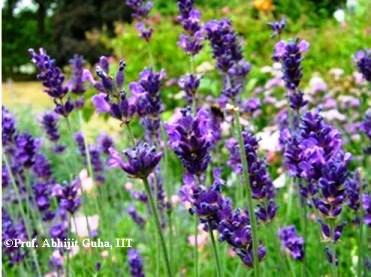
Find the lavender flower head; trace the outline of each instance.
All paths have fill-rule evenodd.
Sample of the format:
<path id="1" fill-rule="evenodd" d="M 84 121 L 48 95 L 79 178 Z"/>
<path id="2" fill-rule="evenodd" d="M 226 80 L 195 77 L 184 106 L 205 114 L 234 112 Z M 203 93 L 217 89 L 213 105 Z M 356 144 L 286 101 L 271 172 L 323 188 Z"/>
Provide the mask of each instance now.
<path id="1" fill-rule="evenodd" d="M 23 133 L 19 135 L 18 135 L 16 139 L 16 143 L 15 160 L 17 164 L 26 168 L 32 167 L 34 165 L 35 161 L 36 155 L 41 145 L 41 141 L 38 139 L 33 137 L 31 134 L 27 133 Z"/>
<path id="2" fill-rule="evenodd" d="M 3 147 L 5 147 L 9 146 L 14 143 L 15 136 L 16 132 L 16 123 L 13 115 L 3 106 L 2 107 L 2 141 Z"/>
<path id="3" fill-rule="evenodd" d="M 356 171 L 351 177 L 346 179 L 345 186 L 346 194 L 348 201 L 348 205 L 352 210 L 356 211 L 360 208 L 361 202 L 361 188 L 362 184 L 361 177 L 358 171 Z"/>
<path id="4" fill-rule="evenodd" d="M 192 212 L 198 215 L 201 222 L 205 224 L 205 228 L 207 231 L 209 227 L 213 230 L 217 229 L 220 222 L 225 216 L 231 213 L 231 201 L 223 196 L 221 193 L 221 188 L 225 181 L 220 178 L 220 170 L 216 169 L 213 173 L 214 177 L 214 182 L 209 188 L 205 188 L 199 185 L 194 191 L 192 196 L 193 200 L 193 205 Z"/>
<path id="5" fill-rule="evenodd" d="M 279 239 L 280 237 L 282 247 L 293 259 L 298 260 L 302 260 L 304 257 L 304 240 L 302 237 L 298 236 L 296 229 L 294 225 L 289 226 L 285 227 L 279 229 L 278 233 Z"/>
<path id="6" fill-rule="evenodd" d="M 50 162 L 48 160 L 45 156 L 41 154 L 37 154 L 35 157 L 35 162 L 33 166 L 33 171 L 36 177 L 43 180 L 48 180 L 50 179 L 52 175 Z"/>
<path id="7" fill-rule="evenodd" d="M 132 248 L 130 249 L 129 249 L 127 254 L 128 258 L 129 268 L 130 266 L 130 272 L 132 277 L 144 277 L 145 275 L 143 269 L 143 261 L 137 249 Z"/>
<path id="8" fill-rule="evenodd" d="M 287 22 L 285 18 L 281 18 L 280 20 L 269 23 L 268 24 L 271 28 L 273 32 L 272 34 L 272 38 L 278 36 L 282 33 L 286 26 Z"/>
<path id="9" fill-rule="evenodd" d="M 210 160 L 210 151 L 213 145 L 213 130 L 211 130 L 209 126 L 205 125 L 206 118 L 203 110 L 199 110 L 195 117 L 192 116 L 190 109 L 183 109 L 180 114 L 176 115 L 173 119 L 171 123 L 165 125 L 165 128 L 168 134 L 170 146 L 181 161 L 183 165 L 190 174 L 194 174 L 199 176 L 203 174 L 207 168 Z"/>
<path id="10" fill-rule="evenodd" d="M 143 22 L 148 16 L 153 6 L 153 5 L 152 1 L 140 0 L 126 0 L 126 4 L 133 10 L 133 17 L 139 21 L 139 22 L 136 26 L 138 31 L 139 31 L 141 37 L 147 42 L 149 42 L 153 32 L 153 30 L 151 27 L 147 27 L 145 23 Z"/>
<path id="11" fill-rule="evenodd" d="M 309 43 L 304 40 L 295 39 L 287 42 L 280 40 L 275 46 L 273 57 L 274 61 L 281 61 L 283 67 L 284 79 L 287 89 L 292 90 L 296 90 L 298 87 L 302 77 L 302 66 L 301 68 L 302 55 L 308 51 L 309 47 Z"/>
<path id="12" fill-rule="evenodd" d="M 101 133 L 97 138 L 97 144 L 99 148 L 100 151 L 106 154 L 109 154 L 109 148 L 114 147 L 114 143 L 112 138 L 107 134 L 105 133 Z"/>
<path id="13" fill-rule="evenodd" d="M 361 50 L 356 53 L 353 58 L 356 64 L 359 71 L 360 72 L 361 72 L 365 80 L 366 80 L 369 82 L 371 82 L 371 49 L 363 49 L 365 50 Z"/>
<path id="14" fill-rule="evenodd" d="M 362 206 L 364 210 L 364 220 L 365 224 L 369 227 L 371 227 L 371 195 L 364 193 L 362 197 Z"/>
<path id="15" fill-rule="evenodd" d="M 50 141 L 56 142 L 59 140 L 60 136 L 57 124 L 59 119 L 57 114 L 53 112 L 46 112 L 42 117 L 41 122 L 42 126 L 44 129 Z"/>
<path id="16" fill-rule="evenodd" d="M 65 184 L 62 186 L 58 184 L 54 186 L 52 190 L 52 194 L 57 198 L 59 204 L 59 208 L 62 213 L 66 212 L 67 210 L 70 214 L 74 214 L 80 206 L 81 202 L 81 197 L 80 199 L 79 193 L 81 185 L 79 180 L 75 178 L 71 183 L 67 184 Z"/>
<path id="17" fill-rule="evenodd" d="M 136 208 L 132 205 L 131 205 L 127 208 L 127 212 L 132 219 L 139 227 L 143 228 L 146 222 L 144 218 L 139 214 Z"/>
<path id="18" fill-rule="evenodd" d="M 237 209 L 233 212 L 225 214 L 224 218 L 223 218 L 218 227 L 219 232 L 221 241 L 225 241 L 234 248 L 233 249 L 237 254 L 245 265 L 249 267 L 253 267 L 253 257 L 252 240 L 251 227 L 248 212 Z M 258 248 L 258 258 L 260 262 L 265 256 L 266 254 L 266 249 L 261 243 Z"/>
<path id="19" fill-rule="evenodd" d="M 257 218 L 264 222 L 273 219 L 276 213 L 277 207 L 274 200 L 275 196 L 275 189 L 272 181 L 269 175 L 265 162 L 259 159 L 258 154 L 257 156 L 258 143 L 257 139 L 249 132 L 244 131 L 243 134 L 244 144 L 248 165 L 248 169 L 251 189 L 253 198 L 266 201 L 264 204 L 260 203 L 257 206 L 256 214 Z M 238 174 L 242 174 L 242 168 L 238 142 L 233 137 L 227 141 L 226 146 L 230 153 L 230 158 L 227 164 Z"/>
<path id="20" fill-rule="evenodd" d="M 34 197 L 36 204 L 36 205 L 42 216 L 42 220 L 47 221 L 51 220 L 53 219 L 55 214 L 54 213 L 50 208 L 51 208 L 51 202 L 52 202 L 50 197 L 51 195 L 52 184 L 49 182 L 38 182 L 32 186 Z"/>
<path id="21" fill-rule="evenodd" d="M 133 17 L 137 19 L 142 19 L 148 16 L 149 13 L 153 6 L 153 5 L 152 1 L 144 0 L 126 0 L 126 5 L 130 7 L 133 11 Z"/>
<path id="22" fill-rule="evenodd" d="M 201 14 L 199 10 L 193 8 L 193 1 L 185 0 L 178 0 L 178 6 L 180 14 L 178 18 L 184 29 L 186 33 L 181 35 L 178 41 L 178 45 L 188 54 L 193 56 L 197 54 L 203 48 L 204 34 L 201 22 L 200 23 Z"/>
<path id="23" fill-rule="evenodd" d="M 186 95 L 188 103 L 192 103 L 192 101 L 195 97 L 197 90 L 200 84 L 201 77 L 197 76 L 193 74 L 189 74 L 181 77 L 178 82 L 179 87 L 186 93 Z"/>
<path id="24" fill-rule="evenodd" d="M 38 53 L 33 50 L 34 49 L 29 49 L 29 52 L 32 58 L 32 61 L 36 66 L 39 72 L 37 78 L 42 81 L 45 88 L 46 93 L 53 98 L 57 98 L 62 99 L 68 92 L 68 87 L 63 84 L 65 78 L 63 73 L 61 69 L 55 65 L 55 61 L 49 57 L 44 49 L 40 48 Z"/>
<path id="25" fill-rule="evenodd" d="M 23 261 L 26 255 L 22 247 L 13 245 L 9 246 L 5 242 L 8 240 L 19 240 L 24 242 L 29 240 L 27 234 L 25 226 L 23 222 L 15 223 L 4 208 L 2 211 L 2 233 L 3 253 L 5 257 L 9 260 L 10 265 L 14 265 L 19 263 Z"/>
<path id="26" fill-rule="evenodd" d="M 82 56 L 75 54 L 74 56 L 69 62 L 71 66 L 72 70 L 72 77 L 68 84 L 70 88 L 70 91 L 76 94 L 81 94 L 85 92 L 84 81 L 84 77 L 83 75 L 84 69 L 83 67 L 85 62 L 83 56 Z"/>
<path id="27" fill-rule="evenodd" d="M 242 91 L 245 79 L 250 70 L 250 64 L 244 60 L 241 47 L 239 43 L 236 35 L 232 28 L 230 21 L 226 19 L 221 20 L 212 20 L 205 24 L 205 29 L 207 34 L 207 38 L 210 40 L 213 51 L 213 55 L 217 62 L 217 67 L 224 76 L 224 82 L 223 95 L 229 98 L 233 98 Z"/>
<path id="28" fill-rule="evenodd" d="M 370 141 L 371 141 L 371 109 L 369 109 L 365 114 L 365 115 L 360 127 L 361 131 L 367 136 Z"/>
<path id="29" fill-rule="evenodd" d="M 109 149 L 110 153 L 110 157 L 108 163 L 110 167 L 118 167 L 134 178 L 146 179 L 150 173 L 152 173 L 157 165 L 158 165 L 162 157 L 162 152 L 157 152 L 155 146 L 151 145 L 147 143 L 139 142 L 136 146 L 123 152 L 125 157 L 126 157 L 126 161 L 123 160 L 119 152 L 112 148 Z"/>

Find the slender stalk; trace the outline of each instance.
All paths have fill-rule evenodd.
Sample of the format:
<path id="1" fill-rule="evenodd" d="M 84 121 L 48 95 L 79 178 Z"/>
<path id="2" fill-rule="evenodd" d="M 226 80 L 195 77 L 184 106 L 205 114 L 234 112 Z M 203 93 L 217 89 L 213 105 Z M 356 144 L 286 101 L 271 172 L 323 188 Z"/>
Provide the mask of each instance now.
<path id="1" fill-rule="evenodd" d="M 143 179 L 143 181 L 145 188 L 149 201 L 150 206 L 152 210 L 153 215 L 157 230 L 158 235 L 160 239 L 161 246 L 162 248 L 166 266 L 167 276 L 171 277 L 172 276 L 170 264 L 167 250 L 165 240 L 163 235 L 159 218 L 155 204 L 150 188 L 149 184 L 147 179 Z"/>
<path id="2" fill-rule="evenodd" d="M 6 154 L 3 155 L 6 167 L 9 174 L 14 191 L 15 191 L 22 218 L 24 222 L 25 225 L 28 238 L 30 239 L 32 238 L 29 223 L 25 214 L 22 204 L 22 202 L 18 187 L 17 188 L 16 182 L 14 177 L 9 163 Z M 37 254 L 34 248 L 32 246 L 30 249 L 33 260 L 36 268 L 37 274 L 38 276 L 42 276 L 40 266 L 38 260 Z"/>
<path id="3" fill-rule="evenodd" d="M 334 259 L 330 265 L 332 274 L 331 273 L 332 277 L 336 277 L 338 276 L 337 271 L 336 258 L 336 242 L 333 240 L 335 231 L 335 223 L 334 219 L 331 219 L 330 222 L 330 226 L 331 230 L 330 233 L 331 235 L 330 248 L 332 252 Z"/>
<path id="4" fill-rule="evenodd" d="M 362 277 L 363 259 L 363 223 L 362 214 L 360 217 L 360 221 L 358 239 L 358 244 L 359 242 L 358 249 L 358 257 L 357 272 L 357 276 Z"/>
<path id="5" fill-rule="evenodd" d="M 302 263 L 302 276 L 306 276 L 306 269 L 307 265 L 306 261 L 307 253 L 307 242 L 308 244 L 307 237 L 307 224 L 308 226 L 307 204 L 305 200 L 303 198 L 302 202 L 303 206 L 302 212 L 303 210 L 303 228 L 304 246 L 304 255 Z"/>
<path id="6" fill-rule="evenodd" d="M 250 218 L 252 231 L 252 238 L 253 254 L 254 276 L 259 277 L 260 275 L 258 256 L 258 244 L 257 229 L 257 225 L 256 218 L 254 212 L 254 205 L 252 197 L 252 193 L 249 180 L 248 166 L 246 154 L 244 146 L 244 143 L 242 135 L 242 129 L 240 121 L 240 113 L 238 107 L 235 113 L 235 117 L 237 133 L 239 145 L 240 155 L 243 168 L 243 183 L 246 184 L 248 210 Z"/>
<path id="7" fill-rule="evenodd" d="M 197 215 L 195 215 L 194 233 L 195 239 L 194 256 L 194 273 L 196 277 L 200 276 L 199 275 L 198 262 L 198 222 L 199 220 Z"/>
<path id="8" fill-rule="evenodd" d="M 217 275 L 218 277 L 222 277 L 223 276 L 222 273 L 220 263 L 219 257 L 217 249 L 213 232 L 211 228 L 211 225 L 209 221 L 208 223 L 208 227 L 211 240 L 214 254 L 217 267 Z"/>

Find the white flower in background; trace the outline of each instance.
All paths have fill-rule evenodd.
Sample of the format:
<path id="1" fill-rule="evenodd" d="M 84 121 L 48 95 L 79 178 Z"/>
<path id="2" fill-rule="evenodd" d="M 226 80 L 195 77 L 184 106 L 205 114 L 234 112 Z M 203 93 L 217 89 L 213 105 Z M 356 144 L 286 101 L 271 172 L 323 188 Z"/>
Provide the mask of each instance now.
<path id="1" fill-rule="evenodd" d="M 285 186 L 288 180 L 287 175 L 285 174 L 281 174 L 280 176 L 276 178 L 273 182 L 274 187 L 277 188 L 281 188 Z"/>
<path id="2" fill-rule="evenodd" d="M 93 178 L 89 177 L 86 169 L 83 169 L 79 174 L 80 181 L 81 183 L 82 191 L 86 193 L 90 193 L 93 191 L 94 187 L 94 183 Z"/>
<path id="3" fill-rule="evenodd" d="M 76 215 L 72 218 L 70 223 L 72 228 L 72 233 L 74 233 L 79 237 L 89 237 L 89 229 L 90 229 L 91 232 L 97 231 L 97 230 L 99 226 L 99 216 L 97 215 L 90 216 L 86 216 L 82 214 L 77 214 L 79 215 Z M 89 224 L 89 228 L 88 227 Z"/>
<path id="4" fill-rule="evenodd" d="M 257 137 L 260 138 L 259 142 L 259 146 L 261 150 L 272 152 L 277 152 L 280 150 L 279 139 L 279 132 L 274 128 L 271 127 L 267 127 L 263 129 L 263 131 L 257 134 Z"/>
<path id="5" fill-rule="evenodd" d="M 339 9 L 335 11 L 333 15 L 334 17 L 339 23 L 344 24 L 345 22 L 345 13 L 343 9 Z"/>
<path id="6" fill-rule="evenodd" d="M 353 12 L 357 7 L 358 5 L 358 1 L 356 0 L 347 0 L 346 2 L 346 6 L 349 10 Z"/>

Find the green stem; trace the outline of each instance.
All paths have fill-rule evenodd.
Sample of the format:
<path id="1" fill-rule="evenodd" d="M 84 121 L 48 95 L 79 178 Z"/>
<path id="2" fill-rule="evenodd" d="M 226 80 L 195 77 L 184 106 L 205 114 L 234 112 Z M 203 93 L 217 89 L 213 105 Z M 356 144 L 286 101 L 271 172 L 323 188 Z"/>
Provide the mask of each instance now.
<path id="1" fill-rule="evenodd" d="M 363 227 L 362 216 L 360 216 L 359 234 L 358 243 L 359 243 L 358 250 L 358 257 L 357 276 L 362 277 L 363 258 Z"/>
<path id="2" fill-rule="evenodd" d="M 9 163 L 6 154 L 3 155 L 6 167 L 10 177 L 13 188 L 16 194 L 17 199 L 21 214 L 23 220 L 26 228 L 26 232 L 29 239 L 31 239 L 32 238 L 29 223 L 25 214 L 22 204 L 22 202 L 18 187 L 17 186 Z M 38 260 L 37 254 L 34 248 L 31 247 L 30 249 L 33 260 L 36 267 L 37 274 L 38 276 L 42 276 L 39 263 Z"/>
<path id="3" fill-rule="evenodd" d="M 211 225 L 209 221 L 208 223 L 208 227 L 211 240 L 214 254 L 217 267 L 217 269 L 218 277 L 222 277 L 223 276 L 222 273 L 220 263 L 219 257 L 217 249 L 213 232 L 211 228 Z"/>
<path id="4" fill-rule="evenodd" d="M 195 215 L 194 232 L 195 239 L 194 254 L 194 271 L 195 277 L 197 277 L 199 276 L 198 261 L 198 217 L 199 216 Z"/>
<path id="5" fill-rule="evenodd" d="M 307 242 L 308 244 L 307 235 L 308 216 L 307 213 L 307 204 L 304 199 L 303 202 L 303 226 L 304 248 L 304 255 L 302 263 L 302 276 L 306 276 L 306 269 L 307 265 L 306 261 L 307 253 Z"/>
<path id="6" fill-rule="evenodd" d="M 258 255 L 258 244 L 257 229 L 257 225 L 256 218 L 254 212 L 254 205 L 252 197 L 252 193 L 249 180 L 248 165 L 247 160 L 242 133 L 242 129 L 240 121 L 240 114 L 238 108 L 236 109 L 235 116 L 236 126 L 239 145 L 240 155 L 243 168 L 243 182 L 246 186 L 247 198 L 248 210 L 251 222 L 252 234 L 253 257 L 254 273 L 255 276 L 258 277 L 260 276 L 259 264 Z"/>
<path id="7" fill-rule="evenodd" d="M 143 181 L 145 188 L 149 201 L 150 206 L 152 210 L 153 215 L 157 230 L 158 236 L 160 237 L 160 241 L 164 256 L 167 274 L 170 277 L 172 276 L 170 264 L 167 250 L 165 240 L 163 235 L 159 218 L 155 204 L 150 188 L 149 184 L 147 179 L 143 179 Z"/>

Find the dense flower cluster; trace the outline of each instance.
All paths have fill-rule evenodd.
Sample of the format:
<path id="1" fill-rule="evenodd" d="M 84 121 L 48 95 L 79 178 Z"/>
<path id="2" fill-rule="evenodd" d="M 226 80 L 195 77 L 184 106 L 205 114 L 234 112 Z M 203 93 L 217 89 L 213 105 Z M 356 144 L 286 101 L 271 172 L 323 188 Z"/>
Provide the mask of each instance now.
<path id="1" fill-rule="evenodd" d="M 365 49 L 357 52 L 354 56 L 354 61 L 356 62 L 359 72 L 361 72 L 365 80 L 366 80 L 369 82 L 371 82 L 371 49 Z"/>
<path id="2" fill-rule="evenodd" d="M 178 84 L 179 86 L 186 94 L 187 99 L 188 103 L 192 103 L 193 99 L 194 99 L 198 88 L 200 84 L 200 79 L 202 78 L 194 74 L 188 74 L 183 76 L 178 80 Z"/>
<path id="3" fill-rule="evenodd" d="M 132 82 L 129 84 L 129 88 L 132 94 L 136 108 L 136 112 L 141 118 L 142 125 L 144 126 L 146 133 L 146 137 L 148 141 L 152 141 L 154 139 L 158 139 L 160 135 L 160 115 L 163 110 L 163 104 L 161 100 L 160 94 L 161 82 L 165 78 L 166 74 L 164 70 L 157 72 L 154 71 L 150 68 L 146 68 L 140 73 L 138 81 Z"/>
<path id="4" fill-rule="evenodd" d="M 29 49 L 29 52 L 32 58 L 32 61 L 38 69 L 38 73 L 37 77 L 43 84 L 45 88 L 45 92 L 51 97 L 52 97 L 55 105 L 55 112 L 66 117 L 71 113 L 74 108 L 74 104 L 70 98 L 64 101 L 65 96 L 68 94 L 69 90 L 68 86 L 64 84 L 65 77 L 61 69 L 55 64 L 55 60 L 51 59 L 47 54 L 45 50 L 41 48 L 37 54 L 33 49 Z"/>
<path id="5" fill-rule="evenodd" d="M 16 149 L 14 154 L 15 162 L 19 165 L 26 168 L 29 168 L 33 166 L 35 162 L 36 154 L 39 148 L 40 148 L 41 142 L 39 139 L 33 137 L 31 134 L 27 133 L 22 133 L 18 135 L 17 135 L 15 143 L 16 145 Z"/>
<path id="6" fill-rule="evenodd" d="M 221 221 L 218 228 L 220 235 L 220 239 L 227 242 L 228 244 L 232 246 L 234 250 L 241 259 L 244 264 L 250 267 L 254 266 L 253 265 L 253 253 L 252 240 L 251 227 L 248 212 L 237 209 L 224 217 Z M 266 248 L 261 244 L 259 244 L 258 249 L 258 257 L 259 261 L 265 257 L 266 253 Z"/>
<path id="7" fill-rule="evenodd" d="M 108 162 L 110 167 L 118 167 L 134 178 L 146 179 L 150 173 L 152 173 L 155 168 L 159 163 L 162 157 L 162 153 L 156 151 L 156 148 L 152 145 L 143 142 L 139 142 L 136 146 L 123 152 L 126 158 L 126 161 L 123 161 L 121 156 L 119 152 L 112 148 L 109 149 L 110 153 L 110 157 Z"/>
<path id="8" fill-rule="evenodd" d="M 298 110 L 302 107 L 306 105 L 307 101 L 304 100 L 304 97 L 302 92 L 298 90 L 299 85 L 302 78 L 302 70 L 301 63 L 303 54 L 308 51 L 309 47 L 309 43 L 304 40 L 295 39 L 287 42 L 283 41 L 279 41 L 275 46 L 273 57 L 274 61 L 279 61 L 282 63 L 283 79 L 288 90 L 288 94 L 290 105 L 294 110 Z"/>
<path id="9" fill-rule="evenodd" d="M 137 29 L 140 33 L 141 36 L 144 40 L 148 42 L 152 36 L 153 30 L 151 27 L 146 26 L 145 21 L 149 14 L 151 9 L 152 9 L 153 5 L 152 1 L 146 0 L 126 0 L 126 4 L 133 10 L 133 17 L 139 21 L 136 25 Z"/>
<path id="10" fill-rule="evenodd" d="M 55 214 L 51 209 L 52 199 L 51 201 L 52 184 L 49 182 L 39 182 L 35 184 L 32 187 L 36 204 L 36 205 L 41 214 L 44 221 L 49 221 L 53 219 Z"/>
<path id="11" fill-rule="evenodd" d="M 83 67 L 85 62 L 83 57 L 79 55 L 74 55 L 74 57 L 69 61 L 72 69 L 72 77 L 68 84 L 69 88 L 70 86 L 70 91 L 76 94 L 82 94 L 85 92 L 84 81 L 84 69 Z"/>
<path id="12" fill-rule="evenodd" d="M 285 18 L 281 18 L 280 20 L 272 22 L 268 24 L 271 28 L 273 33 L 272 32 L 272 37 L 280 36 L 281 32 L 282 33 L 286 26 L 286 22 L 287 23 Z"/>
<path id="13" fill-rule="evenodd" d="M 357 211 L 359 208 L 361 204 L 361 192 L 362 182 L 361 177 L 358 171 L 352 174 L 352 176 L 346 180 L 345 184 L 345 188 L 348 201 L 348 205 L 352 210 Z"/>
<path id="14" fill-rule="evenodd" d="M 214 183 L 209 188 L 205 188 L 201 186 L 194 187 L 192 195 L 193 202 L 192 213 L 197 214 L 200 219 L 201 223 L 204 223 L 206 229 L 210 228 L 213 230 L 217 229 L 222 219 L 231 212 L 231 201 L 223 196 L 221 193 L 221 189 L 224 182 L 220 176 L 220 170 L 216 169 L 214 171 Z"/>
<path id="15" fill-rule="evenodd" d="M 145 276 L 143 270 L 143 262 L 138 250 L 131 248 L 133 249 L 129 249 L 127 256 L 128 256 L 128 261 L 130 269 L 131 276 L 134 277 L 143 277 Z"/>
<path id="16" fill-rule="evenodd" d="M 3 106 L 2 107 L 2 143 L 3 147 L 6 147 L 14 143 L 15 136 L 16 130 L 16 123 L 14 118 L 12 114 Z"/>
<path id="17" fill-rule="evenodd" d="M 259 159 L 257 152 L 258 146 L 258 140 L 249 132 L 243 132 L 244 144 L 248 165 L 248 169 L 251 189 L 253 198 L 262 201 L 263 199 L 265 203 L 260 203 L 257 207 L 256 216 L 263 222 L 272 220 L 276 213 L 277 208 L 275 202 L 275 190 L 264 161 Z M 238 174 L 242 174 L 242 169 L 239 146 L 237 140 L 232 138 L 227 141 L 226 146 L 230 153 L 230 157 L 227 164 Z"/>
<path id="18" fill-rule="evenodd" d="M 282 246 L 283 250 L 284 248 L 292 258 L 296 260 L 302 260 L 304 257 L 304 240 L 302 237 L 298 236 L 296 229 L 294 225 L 293 225 L 282 228 L 278 230 L 278 235 L 281 241 Z"/>
<path id="19" fill-rule="evenodd" d="M 2 208 L 2 242 L 4 246 L 3 248 L 3 254 L 8 258 L 9 262 L 13 265 L 22 262 L 26 255 L 26 254 L 23 248 L 19 246 L 9 246 L 5 242 L 10 240 L 15 241 L 13 240 L 18 240 L 24 242 L 29 240 L 24 223 L 23 222 L 15 223 L 11 218 L 6 210 Z"/>
<path id="20" fill-rule="evenodd" d="M 210 151 L 215 140 L 214 133 L 216 132 L 210 128 L 209 120 L 207 116 L 208 114 L 205 110 L 201 109 L 197 112 L 196 116 L 192 116 L 190 109 L 183 109 L 180 114 L 176 115 L 170 123 L 165 126 L 169 137 L 169 144 L 181 161 L 183 165 L 189 173 L 200 176 L 205 172 L 210 160 Z"/>
<path id="21" fill-rule="evenodd" d="M 79 193 L 81 185 L 79 180 L 75 179 L 68 184 L 60 185 L 59 184 L 54 186 L 52 191 L 53 195 L 57 198 L 59 204 L 59 208 L 62 213 L 66 212 L 66 211 L 70 213 L 70 214 L 74 214 L 80 206 L 81 202 L 81 197 L 80 199 Z"/>
<path id="22" fill-rule="evenodd" d="M 178 0 L 178 6 L 180 14 L 178 18 L 184 29 L 186 33 L 181 35 L 179 39 L 178 44 L 186 53 L 193 56 L 197 54 L 203 48 L 204 34 L 203 27 L 200 21 L 201 16 L 201 12 L 197 9 L 193 8 L 193 0 Z"/>
<path id="23" fill-rule="evenodd" d="M 371 226 L 371 195 L 364 193 L 362 197 L 362 206 L 364 210 L 364 221 L 366 225 Z"/>
<path id="24" fill-rule="evenodd" d="M 222 72 L 224 79 L 223 95 L 229 98 L 233 98 L 241 92 L 243 88 L 244 80 L 250 70 L 250 65 L 243 57 L 242 51 L 236 35 L 232 28 L 230 21 L 226 19 L 221 20 L 212 20 L 205 24 L 205 29 L 207 34 L 207 38 L 210 40 L 213 51 L 213 55 L 217 62 L 217 68 Z"/>

